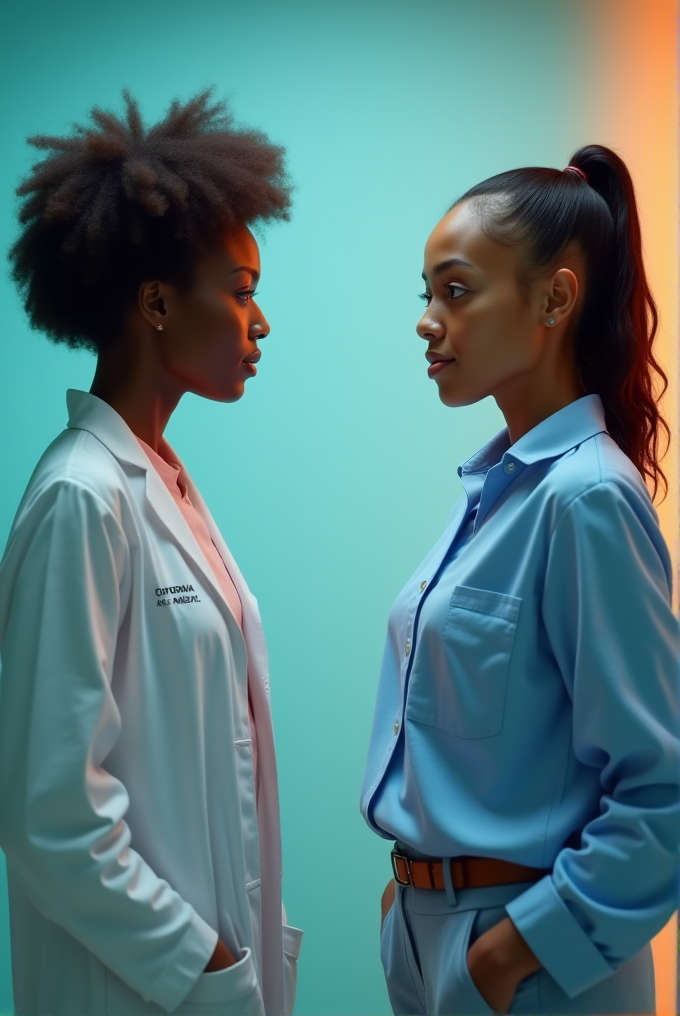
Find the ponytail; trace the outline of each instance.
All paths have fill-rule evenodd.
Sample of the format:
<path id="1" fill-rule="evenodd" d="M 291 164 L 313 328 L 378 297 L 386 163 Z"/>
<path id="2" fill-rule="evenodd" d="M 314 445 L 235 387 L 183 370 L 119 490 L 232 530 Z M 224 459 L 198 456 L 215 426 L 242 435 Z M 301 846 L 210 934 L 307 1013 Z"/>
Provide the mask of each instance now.
<path id="1" fill-rule="evenodd" d="M 632 178 L 623 160 L 612 151 L 601 146 L 591 145 L 578 150 L 569 162 L 585 174 L 588 183 L 606 203 L 613 222 L 613 255 L 606 287 L 588 301 L 580 320 L 577 335 L 577 357 L 586 389 L 598 393 L 603 401 L 609 433 L 652 485 L 654 497 L 660 485 L 667 491 L 667 480 L 659 465 L 661 432 L 667 449 L 670 431 L 656 404 L 668 387 L 667 377 L 654 355 L 652 347 L 658 328 L 658 312 L 648 284 L 643 259 L 640 223 Z M 602 300 L 601 308 L 592 306 L 597 298 Z"/>
<path id="2" fill-rule="evenodd" d="M 581 148 L 571 157 L 568 171 L 539 168 L 520 169 L 497 175 L 472 188 L 459 200 L 496 194 L 507 200 L 492 203 L 484 217 L 484 230 L 497 242 L 524 245 L 527 255 L 526 269 L 529 276 L 553 264 L 573 242 L 584 256 L 586 277 L 585 298 L 576 329 L 576 356 L 582 382 L 588 393 L 596 393 L 602 398 L 608 432 L 652 487 L 654 498 L 661 486 L 666 493 L 668 483 L 659 463 L 668 446 L 670 431 L 657 406 L 669 383 L 651 348 L 658 328 L 658 313 L 648 285 L 643 261 L 640 225 L 632 179 L 623 160 L 607 147 L 592 145 Z"/>

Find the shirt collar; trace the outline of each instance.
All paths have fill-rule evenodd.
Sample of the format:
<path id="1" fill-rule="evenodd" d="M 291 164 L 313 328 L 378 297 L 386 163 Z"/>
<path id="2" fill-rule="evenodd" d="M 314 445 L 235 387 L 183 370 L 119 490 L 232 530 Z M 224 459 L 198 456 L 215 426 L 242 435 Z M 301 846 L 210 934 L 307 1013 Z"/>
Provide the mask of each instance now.
<path id="1" fill-rule="evenodd" d="M 548 417 L 529 431 L 512 446 L 507 429 L 500 432 L 457 469 L 459 477 L 471 473 L 485 473 L 496 464 L 510 460 L 526 465 L 548 459 L 559 457 L 589 438 L 606 431 L 604 409 L 600 396 L 595 393 L 580 398 Z"/>
<path id="2" fill-rule="evenodd" d="M 120 460 L 131 463 L 147 471 L 150 464 L 136 437 L 122 418 L 110 405 L 91 393 L 70 389 L 67 392 L 67 406 L 69 414 L 68 428 L 89 431 Z"/>
<path id="3" fill-rule="evenodd" d="M 170 446 L 164 441 L 160 447 L 165 453 L 165 457 L 159 454 L 137 435 L 137 440 L 159 475 L 173 495 L 179 498 L 183 497 L 186 489 L 181 479 L 181 466 L 173 461 Z"/>

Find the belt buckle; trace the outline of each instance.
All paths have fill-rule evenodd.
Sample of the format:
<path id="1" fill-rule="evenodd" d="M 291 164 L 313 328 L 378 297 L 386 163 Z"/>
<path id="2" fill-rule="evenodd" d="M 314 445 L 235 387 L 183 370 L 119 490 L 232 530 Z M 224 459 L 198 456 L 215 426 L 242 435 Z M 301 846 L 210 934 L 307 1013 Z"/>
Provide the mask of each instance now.
<path id="1" fill-rule="evenodd" d="M 413 885 L 410 859 L 404 855 L 400 854 L 394 849 L 391 853 L 392 868 L 395 880 L 398 885 L 402 887 L 409 887 Z M 399 873 L 398 866 L 398 862 L 403 862 L 407 876 L 406 880 L 402 879 Z"/>

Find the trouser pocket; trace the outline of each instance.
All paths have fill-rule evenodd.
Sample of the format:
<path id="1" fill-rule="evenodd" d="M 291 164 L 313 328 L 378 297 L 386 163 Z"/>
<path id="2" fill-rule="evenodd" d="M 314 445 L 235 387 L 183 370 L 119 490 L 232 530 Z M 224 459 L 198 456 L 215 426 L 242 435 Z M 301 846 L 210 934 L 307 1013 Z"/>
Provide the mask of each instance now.
<path id="1" fill-rule="evenodd" d="M 423 1016 L 426 1012 L 424 994 L 419 970 L 413 947 L 412 934 L 405 917 L 403 891 L 397 886 L 395 899 L 383 922 L 380 935 L 380 952 L 390 1003 L 395 1016 Z"/>
<path id="2" fill-rule="evenodd" d="M 467 963 L 467 956 L 473 927 L 478 911 L 470 910 L 465 912 L 444 917 L 431 917 L 426 920 L 439 923 L 439 941 L 429 953 L 424 973 L 429 1015 L 445 1014 L 453 1016 L 489 1016 L 493 1011 L 484 999 L 471 978 Z M 420 942 L 420 948 L 424 953 L 425 943 Z M 435 955 L 439 962 L 431 963 Z M 422 917 L 418 922 L 418 926 L 422 926 Z"/>
<path id="3" fill-rule="evenodd" d="M 489 1016 L 493 1011 L 481 994 L 471 977 L 467 960 L 470 947 L 479 937 L 508 915 L 503 907 L 492 906 L 472 909 L 462 901 L 460 911 L 448 905 L 441 893 L 438 901 L 429 896 L 426 901 L 420 900 L 419 912 L 413 914 L 413 919 L 425 990 L 428 1016 Z M 536 1014 L 540 1011 L 536 976 L 532 975 L 521 983 L 509 1011 L 512 1014 Z"/>

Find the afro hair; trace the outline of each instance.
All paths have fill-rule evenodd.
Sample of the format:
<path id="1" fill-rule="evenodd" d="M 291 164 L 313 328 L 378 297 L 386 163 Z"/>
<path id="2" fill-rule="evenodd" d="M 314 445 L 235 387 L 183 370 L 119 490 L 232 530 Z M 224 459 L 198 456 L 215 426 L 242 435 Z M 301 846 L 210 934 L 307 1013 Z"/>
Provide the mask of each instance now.
<path id="1" fill-rule="evenodd" d="M 86 126 L 76 125 L 67 137 L 38 136 L 27 139 L 32 145 L 49 153 L 18 188 L 20 234 L 10 251 L 11 275 L 20 290 L 31 326 L 44 332 L 52 341 L 96 351 L 115 340 L 141 281 L 155 279 L 189 286 L 196 259 L 209 250 L 221 231 L 240 225 L 251 225 L 289 218 L 291 189 L 284 166 L 284 150 L 258 130 L 237 128 L 225 102 L 211 102 L 212 90 L 206 90 L 184 104 L 174 100 L 165 118 L 147 130 L 143 124 L 138 103 L 125 91 L 126 116 L 120 118 L 95 106 Z"/>

